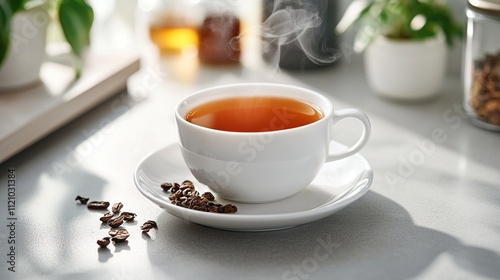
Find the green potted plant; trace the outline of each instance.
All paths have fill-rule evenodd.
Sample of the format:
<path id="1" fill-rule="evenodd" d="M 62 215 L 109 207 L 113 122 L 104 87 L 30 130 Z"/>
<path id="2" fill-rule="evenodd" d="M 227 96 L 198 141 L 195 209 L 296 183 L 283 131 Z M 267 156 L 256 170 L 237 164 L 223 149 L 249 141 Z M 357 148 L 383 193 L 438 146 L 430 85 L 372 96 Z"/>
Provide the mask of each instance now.
<path id="1" fill-rule="evenodd" d="M 443 1 L 433 0 L 376 0 L 368 1 L 360 0 L 352 2 L 336 28 L 337 32 L 343 32 L 357 25 L 357 31 L 353 47 L 356 52 L 364 52 L 365 69 L 368 83 L 375 92 L 383 96 L 404 100 L 424 99 L 436 96 L 439 92 L 446 70 L 447 47 L 451 47 L 456 39 L 463 35 L 462 25 L 455 20 L 449 8 Z"/>
<path id="2" fill-rule="evenodd" d="M 51 18 L 57 18 L 67 42 L 69 43 L 74 60 L 75 77 L 80 77 L 82 58 L 85 48 L 89 43 L 89 35 L 93 20 L 93 10 L 85 0 L 0 0 L 0 88 L 16 88 L 28 85 L 38 81 L 40 68 L 44 58 L 47 26 Z"/>

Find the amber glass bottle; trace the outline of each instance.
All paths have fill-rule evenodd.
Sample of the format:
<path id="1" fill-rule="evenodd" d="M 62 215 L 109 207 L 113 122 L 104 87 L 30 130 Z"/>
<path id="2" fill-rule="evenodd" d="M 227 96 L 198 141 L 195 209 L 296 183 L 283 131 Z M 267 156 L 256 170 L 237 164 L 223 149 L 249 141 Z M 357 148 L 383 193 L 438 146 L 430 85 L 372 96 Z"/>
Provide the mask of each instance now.
<path id="1" fill-rule="evenodd" d="M 160 1 L 156 1 L 156 5 L 149 14 L 149 35 L 152 42 L 164 53 L 180 53 L 187 49 L 194 49 L 198 48 L 199 42 L 198 31 L 198 27 L 202 18 L 202 13 L 197 1 L 184 0 L 164 0 Z"/>
<path id="2" fill-rule="evenodd" d="M 237 15 L 237 1 L 225 0 L 208 0 L 204 2 L 204 19 L 199 30 L 199 58 L 201 63 L 214 65 L 221 64 L 228 64 L 239 63 L 241 51 L 240 40 L 240 20 Z"/>

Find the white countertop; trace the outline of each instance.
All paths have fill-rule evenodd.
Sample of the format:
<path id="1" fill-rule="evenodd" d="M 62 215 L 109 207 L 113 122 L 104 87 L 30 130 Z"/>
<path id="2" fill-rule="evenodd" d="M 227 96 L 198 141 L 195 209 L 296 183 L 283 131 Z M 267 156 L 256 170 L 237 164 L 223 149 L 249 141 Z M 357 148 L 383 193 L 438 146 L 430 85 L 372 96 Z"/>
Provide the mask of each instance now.
<path id="1" fill-rule="evenodd" d="M 227 69 L 203 69 L 192 83 L 172 82 L 172 72 L 162 73 L 151 67 L 143 69 L 146 76 L 137 76 L 130 88 L 133 96 L 123 93 L 113 98 L 0 165 L 0 211 L 4 226 L 0 226 L 1 279 L 316 279 L 500 279 L 500 134 L 474 127 L 460 116 L 461 92 L 460 79 L 452 77 L 447 78 L 440 98 L 426 104 L 402 104 L 375 97 L 365 83 L 361 56 L 352 56 L 350 61 L 322 70 L 273 76 L 235 68 Z M 170 215 L 146 199 L 134 186 L 132 174 L 139 161 L 149 153 L 177 141 L 173 109 L 179 99 L 193 90 L 217 84 L 245 81 L 271 81 L 299 84 L 315 89 L 327 95 L 337 108 L 356 107 L 366 112 L 372 123 L 372 137 L 361 153 L 374 168 L 374 181 L 369 192 L 350 206 L 322 220 L 286 230 L 256 233 L 223 231 L 200 226 Z M 98 248 L 96 240 L 106 235 L 107 229 L 98 220 L 100 215 L 73 201 L 77 194 L 96 200 L 121 201 L 125 209 L 137 213 L 137 225 L 128 227 L 131 235 L 127 244 L 113 245 L 104 250 Z M 356 139 L 360 127 L 346 120 L 339 124 L 337 140 L 347 144 Z M 14 217 L 8 214 L 8 168 L 15 168 L 16 180 Z M 141 235 L 138 226 L 148 219 L 155 220 L 160 227 L 149 236 Z M 15 253 L 15 273 L 8 270 L 11 251 Z M 15 222 L 15 230 L 8 229 L 10 222 Z M 145 99 L 143 87 L 151 90 Z M 15 245 L 4 242 L 15 239 Z"/>

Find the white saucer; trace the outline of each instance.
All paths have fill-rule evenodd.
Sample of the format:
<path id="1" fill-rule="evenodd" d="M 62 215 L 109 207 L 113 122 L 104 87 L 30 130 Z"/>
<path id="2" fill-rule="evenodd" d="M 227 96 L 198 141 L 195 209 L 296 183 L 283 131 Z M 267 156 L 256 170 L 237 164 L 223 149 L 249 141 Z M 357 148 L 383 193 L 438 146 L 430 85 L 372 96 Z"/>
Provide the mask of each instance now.
<path id="1" fill-rule="evenodd" d="M 373 173 L 370 165 L 361 155 L 357 154 L 344 159 L 325 164 L 320 173 L 307 188 L 295 196 L 276 202 L 261 204 L 248 204 L 231 202 L 220 198 L 216 196 L 216 201 L 222 204 L 232 203 L 239 208 L 236 214 L 223 214 L 203 212 L 172 205 L 168 198 L 169 192 L 164 192 L 159 185 L 164 182 L 176 182 L 180 183 L 185 180 L 192 180 L 196 188 L 201 193 L 209 190 L 206 186 L 196 181 L 185 165 L 178 145 L 170 145 L 148 155 L 138 165 L 134 173 L 134 181 L 139 191 L 150 200 L 164 209 L 169 213 L 183 219 L 203 225 L 219 229 L 241 231 L 261 231 L 282 229 L 297 226 L 318 220 L 328 216 L 342 209 L 358 199 L 368 191 L 373 179 Z M 347 148 L 343 145 L 335 142 L 331 144 L 337 151 Z"/>

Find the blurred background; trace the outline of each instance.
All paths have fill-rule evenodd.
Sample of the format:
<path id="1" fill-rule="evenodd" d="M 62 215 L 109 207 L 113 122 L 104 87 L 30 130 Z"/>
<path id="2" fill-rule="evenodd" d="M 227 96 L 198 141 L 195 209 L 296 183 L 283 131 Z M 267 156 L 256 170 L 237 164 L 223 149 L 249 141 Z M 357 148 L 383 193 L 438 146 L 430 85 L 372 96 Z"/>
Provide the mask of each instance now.
<path id="1" fill-rule="evenodd" d="M 165 44 L 166 39 L 161 36 L 179 36 L 174 40 L 180 44 L 197 44 L 197 38 L 188 30 L 183 34 L 161 30 L 162 26 L 181 24 L 186 26 L 201 25 L 199 13 L 208 11 L 204 1 L 140 0 L 111 0 L 105 1 L 89 0 L 95 11 L 96 20 L 92 29 L 92 48 L 99 50 L 104 50 L 122 45 L 133 44 L 144 54 L 149 55 L 149 58 L 144 58 L 146 63 L 152 62 L 147 59 L 157 59 L 163 55 L 170 55 L 176 51 L 181 51 L 182 46 L 169 46 Z M 215 11 L 227 10 L 237 16 L 245 36 L 243 44 L 246 48 L 242 48 L 242 60 L 246 63 L 252 63 L 252 59 L 245 60 L 249 56 L 255 55 L 258 42 L 252 41 L 251 37 L 256 35 L 263 19 L 266 1 L 240 1 L 236 5 L 234 1 L 209 1 Z M 463 43 L 457 43 L 450 49 L 447 69 L 449 75 L 460 76 Z M 447 3 L 456 19 L 465 25 L 466 20 L 465 11 L 467 1 L 448 1 Z M 352 1 L 342 0 L 336 2 L 334 21 L 338 22 Z M 351 31 L 338 36 L 340 42 L 352 43 L 355 32 Z M 190 48 L 184 49 L 184 55 L 190 55 Z M 157 54 L 151 58 L 151 53 Z"/>

